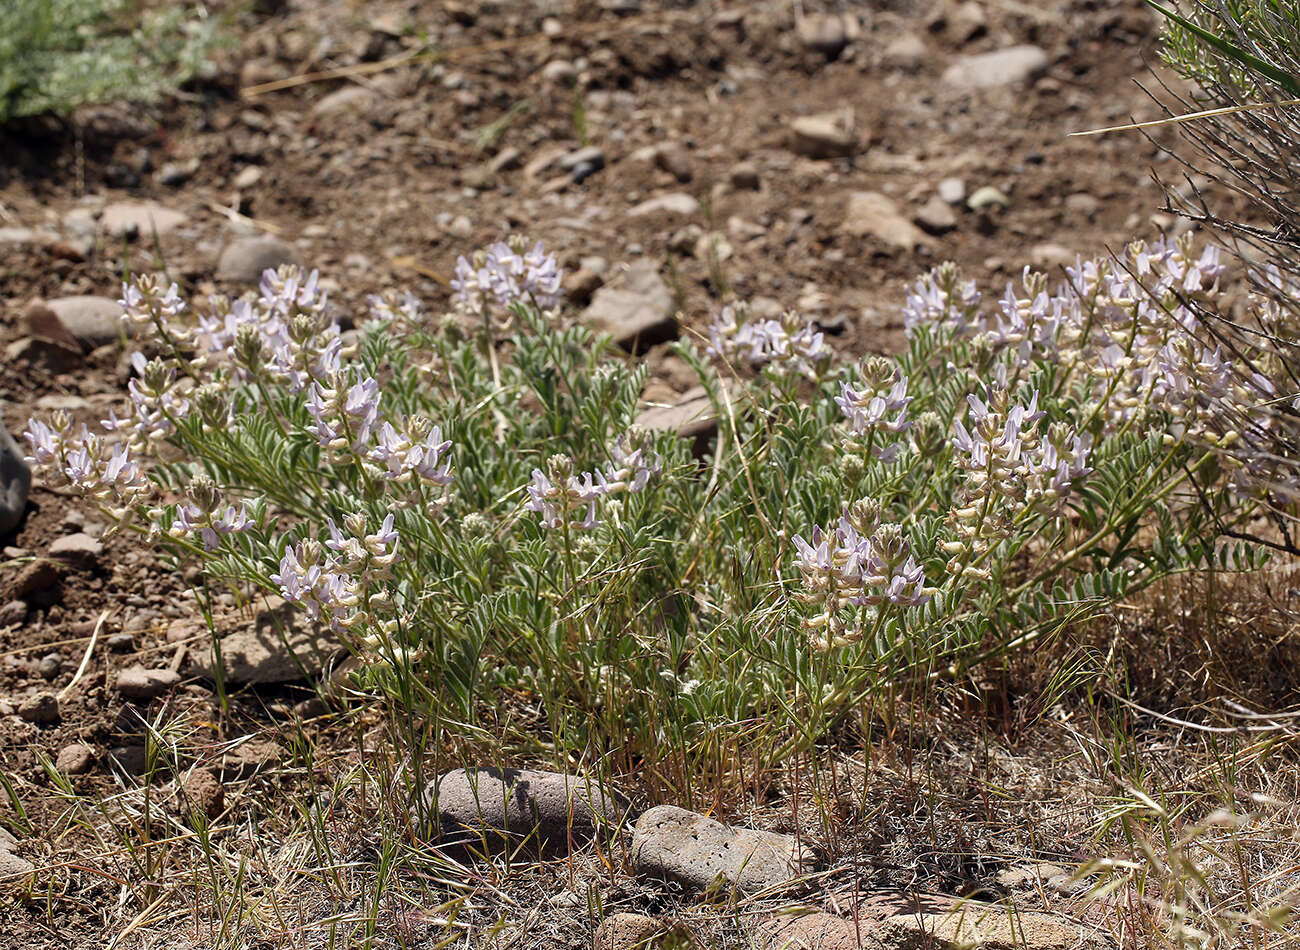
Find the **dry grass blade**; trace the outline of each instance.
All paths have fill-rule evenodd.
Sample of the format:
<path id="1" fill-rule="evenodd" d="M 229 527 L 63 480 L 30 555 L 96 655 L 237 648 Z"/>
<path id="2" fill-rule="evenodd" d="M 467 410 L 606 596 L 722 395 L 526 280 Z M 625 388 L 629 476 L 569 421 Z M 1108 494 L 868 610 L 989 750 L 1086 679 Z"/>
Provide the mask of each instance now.
<path id="1" fill-rule="evenodd" d="M 1176 125 L 1207 118 L 1300 105 L 1300 98 L 1274 102 L 1238 105 L 1207 110 L 1137 123 L 1133 123 L 1097 129 L 1078 131 L 1069 133 L 1069 137 L 1083 137 L 1099 135 L 1122 131 L 1127 131 Z"/>
<path id="2" fill-rule="evenodd" d="M 58 694 L 58 699 L 62 702 L 84 674 L 105 621 L 110 614 L 110 609 L 105 609 L 100 615 L 94 627 L 87 647 L 77 671 L 69 682 Z"/>

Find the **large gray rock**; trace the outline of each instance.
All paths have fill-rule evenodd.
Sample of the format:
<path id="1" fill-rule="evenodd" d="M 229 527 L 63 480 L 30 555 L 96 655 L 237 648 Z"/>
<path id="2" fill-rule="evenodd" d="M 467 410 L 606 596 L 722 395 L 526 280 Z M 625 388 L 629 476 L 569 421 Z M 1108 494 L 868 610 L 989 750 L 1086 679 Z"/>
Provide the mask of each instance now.
<path id="1" fill-rule="evenodd" d="M 608 837 L 620 827 L 626 807 L 616 794 L 592 779 L 542 771 L 487 768 L 470 770 L 458 769 L 442 775 L 428 794 L 429 811 L 437 816 L 442 844 L 492 852 L 524 846 L 529 852 L 566 853 L 599 837 Z"/>
<path id="2" fill-rule="evenodd" d="M 36 869 L 32 863 L 8 850 L 0 849 L 0 880 L 8 879 L 23 875 L 29 874 Z"/>
<path id="3" fill-rule="evenodd" d="M 88 567 L 95 566 L 104 549 L 103 542 L 84 532 L 77 532 L 59 538 L 50 544 L 48 551 L 49 555 L 56 559 Z"/>
<path id="4" fill-rule="evenodd" d="M 31 472 L 24 458 L 24 454 L 3 424 L 0 424 L 0 536 L 7 535 L 17 527 L 23 518 L 31 482 Z"/>
<path id="5" fill-rule="evenodd" d="M 282 240 L 271 235 L 235 239 L 223 250 L 219 259 L 216 277 L 220 280 L 251 285 L 258 285 L 265 270 L 273 270 L 284 264 L 299 265 L 300 260 L 294 248 Z"/>
<path id="6" fill-rule="evenodd" d="M 641 258 L 596 292 L 584 315 L 585 321 L 599 332 L 609 333 L 626 350 L 640 351 L 660 342 L 674 338 L 677 333 L 677 323 L 673 313 L 673 295 L 659 274 L 655 262 Z"/>
<path id="7" fill-rule="evenodd" d="M 697 386 L 683 394 L 678 400 L 670 405 L 653 406 L 640 412 L 634 421 L 650 430 L 658 432 L 675 432 L 679 435 L 693 440 L 693 453 L 698 457 L 704 454 L 717 431 L 718 419 L 712 401 L 703 387 Z"/>
<path id="8" fill-rule="evenodd" d="M 878 192 L 853 192 L 849 196 L 841 232 L 858 237 L 872 237 L 893 249 L 910 251 L 930 243 L 930 239 L 901 212 L 893 200 Z"/>
<path id="9" fill-rule="evenodd" d="M 630 861 L 638 873 L 679 882 L 695 890 L 705 890 L 718 883 L 750 894 L 783 885 L 816 865 L 813 853 L 792 836 L 727 826 L 711 818 L 675 806 L 663 805 L 651 809 L 641 816 L 634 829 Z"/>
<path id="10" fill-rule="evenodd" d="M 245 623 L 219 640 L 220 655 L 227 683 L 252 685 L 293 682 L 318 675 L 326 662 L 342 651 L 338 639 L 327 629 L 310 624 L 303 612 L 274 598 L 270 607 L 259 610 L 253 620 Z M 213 679 L 214 669 L 210 650 L 199 648 L 190 651 L 192 670 L 199 675 Z"/>
<path id="11" fill-rule="evenodd" d="M 74 338 L 88 351 L 120 339 L 122 307 L 117 301 L 107 297 L 88 295 L 51 299 L 47 304 Z"/>
<path id="12" fill-rule="evenodd" d="M 1050 61 L 1045 51 L 1034 45 L 1019 45 L 987 53 L 961 57 L 943 73 L 944 83 L 966 91 L 1027 83 L 1046 71 Z"/>

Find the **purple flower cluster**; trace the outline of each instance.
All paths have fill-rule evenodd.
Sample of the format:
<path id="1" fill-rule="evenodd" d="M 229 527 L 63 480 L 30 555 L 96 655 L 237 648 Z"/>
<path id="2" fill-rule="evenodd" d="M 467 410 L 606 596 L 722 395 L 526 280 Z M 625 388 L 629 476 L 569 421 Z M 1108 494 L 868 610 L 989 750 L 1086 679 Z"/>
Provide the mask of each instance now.
<path id="1" fill-rule="evenodd" d="M 147 360 L 141 352 L 134 352 L 131 357 L 131 364 L 137 375 L 128 382 L 128 393 L 132 403 L 134 435 L 145 445 L 167 437 L 175 430 L 175 422 L 190 412 L 190 400 L 179 385 L 175 364 L 161 359 Z M 106 430 L 113 431 L 126 427 L 126 423 L 110 411 L 110 419 L 104 422 Z"/>
<path id="2" fill-rule="evenodd" d="M 123 283 L 123 295 L 117 302 L 123 307 L 122 322 L 129 330 L 140 331 L 148 327 L 165 336 L 184 339 L 188 329 L 179 321 L 187 306 L 180 297 L 177 284 L 173 282 L 164 288 L 161 280 L 155 275 L 142 275 L 132 283 Z"/>
<path id="3" fill-rule="evenodd" d="M 602 468 L 579 474 L 574 474 L 572 462 L 567 456 L 557 455 L 549 458 L 546 473 L 537 468 L 532 471 L 530 484 L 525 487 L 529 497 L 524 509 L 541 514 L 543 527 L 553 530 L 567 523 L 572 527 L 587 530 L 598 527 L 597 504 L 601 499 L 624 492 L 637 493 L 644 489 L 650 478 L 662 470 L 662 460 L 652 451 L 649 433 L 634 426 L 610 448 L 610 461 Z M 570 512 L 585 511 L 581 519 L 573 521 Z"/>
<path id="4" fill-rule="evenodd" d="M 349 451 L 357 455 L 364 455 L 369 448 L 371 435 L 381 422 L 379 407 L 380 395 L 378 381 L 355 369 L 350 376 L 354 381 L 349 385 L 342 374 L 338 374 L 328 386 L 318 380 L 313 382 L 306 401 L 306 408 L 313 421 L 306 431 L 315 436 L 320 446 L 334 452 Z"/>
<path id="5" fill-rule="evenodd" d="M 24 434 L 31 452 L 26 458 L 48 485 L 71 488 L 113 508 L 129 506 L 146 494 L 148 486 L 128 444 L 121 442 L 109 443 L 91 432 L 84 424 L 75 429 L 64 412 L 55 413 L 52 426 L 33 418 Z"/>
<path id="6" fill-rule="evenodd" d="M 900 434 L 909 430 L 912 424 L 905 413 L 913 397 L 908 396 L 908 378 L 900 374 L 889 361 L 879 357 L 873 357 L 863 362 L 861 369 L 862 386 L 856 387 L 848 382 L 841 383 L 841 392 L 835 399 L 856 440 L 870 440 L 872 454 L 881 461 L 891 463 L 897 459 L 903 446 L 899 443 L 886 444 L 875 440 L 876 434 Z"/>
<path id="7" fill-rule="evenodd" d="M 863 606 L 891 605 L 901 607 L 922 606 L 937 592 L 926 586 L 924 570 L 915 559 L 910 542 L 900 525 L 880 522 L 881 505 L 872 499 L 863 499 L 846 510 L 833 529 L 814 526 L 810 541 L 797 534 L 792 540 L 796 553 L 795 565 L 800 573 L 805 589 L 799 599 L 823 607 L 822 613 L 804 622 L 809 629 L 827 631 L 815 643 L 822 648 L 857 639 L 860 634 L 845 630 L 839 610 L 846 605 Z"/>
<path id="8" fill-rule="evenodd" d="M 1011 405 L 1006 388 L 989 386 L 986 399 L 970 393 L 966 423 L 955 419 L 953 442 L 955 464 L 966 473 L 962 498 L 950 512 L 949 519 L 961 539 L 949 548 L 955 557 L 948 570 L 953 574 L 967 571 L 966 555 L 982 555 L 992 543 L 1011 534 L 1014 517 L 1027 509 L 1049 514 L 1060 510 L 1075 483 L 1092 472 L 1087 463 L 1091 448 L 1091 438 L 1060 422 L 1051 424 L 1045 440 L 1036 427 L 1045 414 L 1037 408 L 1038 393 L 1034 392 L 1027 405 Z"/>
<path id="9" fill-rule="evenodd" d="M 1141 279 L 1153 277 L 1157 280 L 1156 293 L 1160 296 L 1165 289 L 1175 289 L 1185 294 L 1196 294 L 1210 289 L 1224 269 L 1219 248 L 1208 244 L 1198 256 L 1193 253 L 1193 236 L 1189 232 L 1172 241 L 1162 238 L 1149 245 L 1140 242 L 1132 247 L 1130 254 L 1137 277 Z"/>
<path id="10" fill-rule="evenodd" d="M 225 502 L 220 491 L 210 478 L 199 476 L 194 479 L 190 488 L 188 500 L 177 507 L 176 516 L 168 532 L 173 538 L 184 539 L 197 535 L 206 551 L 215 551 L 220 545 L 220 539 L 225 536 L 246 531 L 255 524 L 249 514 L 246 501 L 238 508 Z"/>
<path id="11" fill-rule="evenodd" d="M 1011 351 L 1017 364 L 1024 367 L 1036 358 L 1052 357 L 1056 355 L 1061 328 L 1074 314 L 1070 297 L 1048 294 L 1046 274 L 1032 272 L 1027 266 L 1022 273 L 1023 296 L 1018 294 L 1010 281 L 992 319 L 986 323 L 985 330 L 995 347 Z"/>
<path id="12" fill-rule="evenodd" d="M 380 426 L 376 443 L 367 455 L 370 460 L 380 465 L 382 478 L 402 485 L 418 479 L 434 485 L 448 485 L 452 480 L 448 463 L 442 458 L 452 446 L 450 440 L 443 440 L 440 427 L 428 425 L 421 420 L 408 419 L 406 431 L 399 431 L 386 421 Z"/>
<path id="13" fill-rule="evenodd" d="M 1109 433 L 1132 424 L 1153 408 L 1181 415 L 1189 410 L 1192 396 L 1182 372 L 1228 366 L 1222 355 L 1199 347 L 1189 360 L 1187 350 L 1169 350 L 1169 343 L 1203 335 L 1189 302 L 1211 293 L 1222 270 L 1218 250 L 1211 247 L 1198 254 L 1193 251 L 1191 234 L 1173 241 L 1135 242 L 1116 258 L 1081 259 L 1066 269 L 1066 280 L 1052 293 L 1046 275 L 1025 269 L 1019 290 L 1011 283 L 990 313 L 981 312 L 979 293 L 951 264 L 943 265 L 914 285 L 903 314 L 910 335 L 922 324 L 939 327 L 957 337 L 970 338 L 977 374 L 991 367 L 981 359 L 1022 367 L 1039 360 L 1062 364 Z M 1258 394 L 1262 387 L 1252 383 L 1247 389 Z"/>
<path id="14" fill-rule="evenodd" d="M 1016 405 L 1004 410 L 990 408 L 990 404 L 1004 404 L 1006 400 L 1005 389 L 990 393 L 988 402 L 973 393 L 967 396 L 969 429 L 961 420 L 954 420 L 953 446 L 957 450 L 956 464 L 978 482 L 991 481 L 1003 482 L 999 488 L 1015 491 L 1014 485 L 1004 484 L 1007 477 L 1023 474 L 1025 456 L 1034 446 L 1033 427 L 1045 414 L 1037 409 L 1038 393 L 1033 394 L 1028 406 Z"/>
<path id="15" fill-rule="evenodd" d="M 214 298 L 211 313 L 201 314 L 192 337 L 202 368 L 232 367 L 240 379 L 253 379 L 268 371 L 287 382 L 290 392 L 302 392 L 315 380 L 327 380 L 339 371 L 344 351 L 340 330 L 315 271 L 305 276 L 299 268 L 285 267 L 264 272 L 258 300 Z"/>
<path id="16" fill-rule="evenodd" d="M 366 299 L 372 319 L 378 320 L 409 328 L 424 327 L 427 321 L 427 315 L 423 303 L 408 290 L 398 293 L 390 290 L 378 295 L 371 295 Z"/>
<path id="17" fill-rule="evenodd" d="M 780 320 L 771 319 L 751 321 L 744 319 L 743 310 L 727 305 L 709 327 L 710 339 L 709 354 L 716 359 L 732 363 L 743 359 L 755 368 L 767 368 L 775 373 L 802 375 L 816 378 L 824 372 L 831 358 L 831 351 L 812 321 L 803 319 L 793 311 L 787 311 Z"/>
<path id="18" fill-rule="evenodd" d="M 922 277 L 908 290 L 903 310 L 905 332 L 911 337 L 919 326 L 937 325 L 955 327 L 960 335 L 969 335 L 983 328 L 983 323 L 979 313 L 981 297 L 974 281 L 963 279 L 954 263 L 946 262 Z"/>
<path id="19" fill-rule="evenodd" d="M 533 468 L 530 484 L 525 487 L 530 499 L 525 503 L 526 510 L 541 513 L 543 527 L 550 529 L 560 528 L 566 521 L 574 528 L 590 529 L 600 525 L 596 513 L 596 504 L 603 494 L 592 473 L 588 472 L 581 475 L 563 474 L 564 466 L 568 459 L 561 462 L 554 456 L 548 463 L 549 474 Z M 585 515 L 579 520 L 571 519 L 569 513 L 585 507 Z"/>
<path id="20" fill-rule="evenodd" d="M 365 619 L 369 586 L 375 581 L 386 577 L 396 556 L 399 534 L 394 528 L 394 515 L 388 514 L 377 532 L 365 534 L 364 518 L 356 514 L 345 518 L 346 535 L 331 519 L 327 520 L 330 538 L 322 544 L 314 539 L 306 539 L 285 550 L 277 573 L 270 575 L 270 580 L 278 585 L 285 600 L 303 607 L 311 621 L 326 619 L 336 633 L 353 628 Z"/>
<path id="21" fill-rule="evenodd" d="M 498 242 L 468 259 L 462 256 L 457 260 L 454 277 L 450 282 L 453 305 L 467 313 L 499 316 L 516 302 L 531 302 L 545 311 L 556 307 L 561 302 L 563 273 L 553 255 L 547 253 L 539 241 L 529 251 L 521 239 L 513 238 L 508 242 Z"/>

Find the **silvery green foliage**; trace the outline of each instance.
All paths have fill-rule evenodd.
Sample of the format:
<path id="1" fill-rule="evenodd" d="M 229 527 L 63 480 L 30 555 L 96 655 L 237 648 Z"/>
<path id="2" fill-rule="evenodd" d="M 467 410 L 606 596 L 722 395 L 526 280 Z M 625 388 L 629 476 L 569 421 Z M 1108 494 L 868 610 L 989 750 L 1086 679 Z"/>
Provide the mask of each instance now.
<path id="1" fill-rule="evenodd" d="M 1225 561 L 1217 533 L 1250 515 L 1262 469 L 1243 438 L 1224 432 L 1225 413 L 1278 391 L 1279 382 L 1239 370 L 1232 355 L 1195 348 L 1183 299 L 1214 296 L 1218 259 L 1184 244 L 1133 245 L 1122 260 L 1081 261 L 1059 288 L 1030 272 L 990 303 L 949 264 L 911 287 L 904 310 L 911 342 L 905 355 L 838 366 L 813 326 L 794 315 L 753 325 L 731 309 L 714 326 L 711 362 L 687 343 L 679 348 L 715 401 L 719 430 L 710 456 L 693 460 L 686 441 L 634 422 L 647 371 L 581 326 L 567 325 L 554 297 L 560 273 L 544 250 L 513 241 L 468 262 L 450 314 L 434 317 L 411 295 L 374 297 L 358 331 L 344 333 L 314 273 L 267 272 L 257 295 L 187 304 L 174 289 L 145 277 L 124 288 L 126 315 L 155 358 L 135 357 L 131 415 L 91 433 L 60 418 L 28 425 L 32 462 L 47 481 L 80 488 L 114 516 L 248 597 L 282 597 L 329 627 L 364 661 L 358 682 L 417 714 L 460 723 L 464 736 L 522 706 L 557 752 L 596 749 L 646 761 L 669 752 L 702 756 L 716 727 L 746 721 L 745 737 L 777 750 L 813 740 L 883 684 L 953 674 L 1058 631 L 1169 575 Z M 1190 386 L 1188 374 L 1213 366 L 1216 384 Z M 1252 552 L 1238 548 L 1226 564 L 1249 566 Z"/>
<path id="2" fill-rule="evenodd" d="M 198 73 L 207 54 L 217 43 L 216 21 L 200 6 L 141 12 L 123 0 L 6 0 L 0 7 L 0 124 L 12 118 L 51 112 L 68 113 L 80 105 L 116 101 L 150 101 L 182 84 Z"/>

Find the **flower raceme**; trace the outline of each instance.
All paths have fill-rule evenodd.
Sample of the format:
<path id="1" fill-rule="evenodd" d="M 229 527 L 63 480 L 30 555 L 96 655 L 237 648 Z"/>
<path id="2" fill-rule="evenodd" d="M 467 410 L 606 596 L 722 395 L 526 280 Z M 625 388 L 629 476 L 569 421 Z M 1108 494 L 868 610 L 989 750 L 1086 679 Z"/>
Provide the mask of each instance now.
<path id="1" fill-rule="evenodd" d="M 26 460 L 47 483 L 55 487 L 68 487 L 98 501 L 119 514 L 147 495 L 149 487 L 131 446 L 122 442 L 109 443 L 83 425 L 74 428 L 66 413 L 55 412 L 51 425 L 37 419 L 30 419 L 24 435 L 30 445 Z"/>
<path id="2" fill-rule="evenodd" d="M 552 530 L 566 525 L 587 531 L 598 526 L 597 505 L 601 499 L 623 492 L 634 494 L 642 491 L 652 476 L 662 471 L 662 460 L 653 452 L 648 431 L 634 425 L 610 448 L 610 461 L 604 468 L 580 474 L 574 474 L 572 460 L 563 455 L 555 455 L 548 459 L 546 474 L 539 469 L 532 470 L 530 483 L 526 487 L 528 498 L 524 509 L 541 514 L 543 527 Z M 574 520 L 569 513 L 584 510 L 583 518 Z"/>
<path id="3" fill-rule="evenodd" d="M 812 321 L 803 319 L 793 311 L 788 311 L 778 320 L 746 320 L 743 306 L 726 306 L 709 327 L 710 343 L 708 353 L 716 359 L 732 363 L 743 359 L 754 369 L 766 368 L 773 373 L 817 378 L 825 371 L 830 361 L 831 353 L 822 333 L 817 331 Z"/>
<path id="4" fill-rule="evenodd" d="M 226 504 L 220 490 L 210 477 L 199 475 L 192 480 L 189 491 L 189 500 L 178 506 L 175 519 L 168 530 L 170 536 L 179 539 L 187 538 L 197 535 L 202 543 L 204 550 L 210 552 L 218 549 L 221 537 L 247 531 L 255 522 L 250 516 L 248 502 L 242 502 L 238 509 L 233 504 Z"/>
<path id="5" fill-rule="evenodd" d="M 331 519 L 327 519 L 329 539 L 323 542 L 308 538 L 286 548 L 281 558 L 278 572 L 269 576 L 287 602 L 301 606 L 312 621 L 326 620 L 337 633 L 351 629 L 366 621 L 374 583 L 389 576 L 400 538 L 394 527 L 394 516 L 390 513 L 376 532 L 366 533 L 364 516 L 355 513 L 344 518 L 346 533 Z"/>
<path id="6" fill-rule="evenodd" d="M 400 431 L 387 422 L 383 422 L 379 429 L 375 445 L 366 456 L 381 467 L 381 474 L 384 479 L 403 484 L 417 479 L 439 486 L 449 485 L 452 481 L 449 465 L 443 458 L 453 443 L 442 438 L 441 428 L 420 417 L 408 418 L 405 431 Z"/>
<path id="7" fill-rule="evenodd" d="M 500 317 L 516 302 L 531 302 L 544 311 L 553 308 L 561 301 L 563 272 L 559 267 L 554 256 L 547 253 L 540 241 L 527 251 L 524 240 L 512 237 L 508 242 L 498 242 L 468 258 L 461 256 L 457 261 L 453 278 L 450 282 L 453 292 L 452 302 L 454 306 L 470 314 L 483 314 Z"/>
<path id="8" fill-rule="evenodd" d="M 798 599 L 819 605 L 821 613 L 804 621 L 807 629 L 826 632 L 814 635 L 814 645 L 823 649 L 861 638 L 861 630 L 846 628 L 840 610 L 846 606 L 877 606 L 912 607 L 924 605 L 938 590 L 926 586 L 924 571 L 913 554 L 911 544 L 900 524 L 880 522 L 882 507 L 879 501 L 869 498 L 860 500 L 848 508 L 833 529 L 814 526 L 809 541 L 798 535 L 791 538 L 796 551 L 795 565 L 803 580 L 804 590 Z"/>

